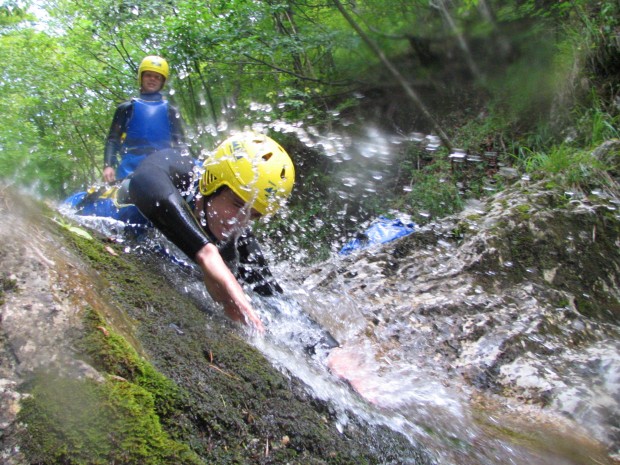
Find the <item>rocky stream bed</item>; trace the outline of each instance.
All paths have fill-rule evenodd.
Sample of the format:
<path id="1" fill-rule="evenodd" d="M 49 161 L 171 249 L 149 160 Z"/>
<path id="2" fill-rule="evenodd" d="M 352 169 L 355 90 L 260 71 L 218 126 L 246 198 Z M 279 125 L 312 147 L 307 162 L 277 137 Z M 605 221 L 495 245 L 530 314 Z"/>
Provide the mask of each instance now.
<path id="1" fill-rule="evenodd" d="M 218 463 L 278 464 L 445 463 L 430 444 L 413 440 L 397 428 L 351 415 L 344 424 L 329 400 L 319 399 L 286 367 L 276 367 L 249 342 L 241 330 L 225 321 L 208 301 L 198 302 L 164 277 L 157 255 L 126 253 L 124 246 L 92 232 L 90 240 L 52 208 L 5 188 L 0 195 L 0 257 L 2 261 L 0 303 L 0 454 L 6 465 L 69 463 Z M 620 265 L 620 205 L 611 195 L 568 193 L 553 186 L 524 182 L 485 201 L 470 204 L 461 214 L 421 228 L 414 234 L 374 250 L 368 250 L 291 273 L 284 285 L 298 295 L 322 294 L 322 306 L 302 302 L 304 308 L 371 369 L 353 374 L 370 381 L 359 391 L 375 408 L 406 415 L 410 408 L 427 432 L 441 424 L 442 406 L 436 403 L 424 410 L 420 392 L 445 389 L 464 399 L 470 416 L 483 434 L 533 450 L 526 463 L 616 464 L 620 445 Z M 471 453 L 455 442 L 451 458 L 456 463 L 503 463 Z M 461 427 L 445 416 L 445 430 Z M 326 311 L 326 302 L 333 302 L 333 311 Z"/>

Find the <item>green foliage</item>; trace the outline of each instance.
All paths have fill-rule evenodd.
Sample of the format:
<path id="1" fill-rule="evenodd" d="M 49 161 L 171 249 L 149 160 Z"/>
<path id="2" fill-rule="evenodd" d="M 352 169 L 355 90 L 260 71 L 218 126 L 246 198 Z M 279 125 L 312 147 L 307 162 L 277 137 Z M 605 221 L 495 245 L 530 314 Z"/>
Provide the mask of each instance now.
<path id="1" fill-rule="evenodd" d="M 144 54 L 157 53 L 168 58 L 173 72 L 166 88 L 172 101 L 180 107 L 191 139 L 200 148 L 211 149 L 226 130 L 254 125 L 271 126 L 277 121 L 323 133 L 332 130 L 343 113 L 349 123 L 356 116 L 378 119 L 397 131 L 421 130 L 406 124 L 421 124 L 411 109 L 400 122 L 384 118 L 398 102 L 389 100 L 396 85 L 384 66 L 330 1 L 207 1 L 192 0 L 121 3 L 114 0 L 51 0 L 43 5 L 50 18 L 37 25 L 16 2 L 5 3 L 0 12 L 0 58 L 4 64 L 0 80 L 0 109 L 13 120 L 0 128 L 0 176 L 48 196 L 62 197 L 100 178 L 103 144 L 115 105 L 136 93 L 136 68 Z M 455 145 L 470 152 L 499 151 L 504 162 L 514 159 L 520 167 L 556 165 L 553 146 L 570 139 L 588 148 L 618 134 L 618 112 L 612 101 L 618 94 L 618 45 L 614 39 L 620 20 L 618 2 L 527 0 L 517 2 L 479 1 L 446 2 L 366 0 L 344 5 L 356 21 L 412 84 L 424 89 L 433 116 L 440 115 Z M 380 202 L 370 197 L 353 199 L 345 213 L 360 220 L 395 206 L 432 211 L 433 216 L 454 211 L 462 200 L 453 183 L 464 182 L 467 195 L 481 194 L 491 172 L 451 173 L 448 166 L 419 171 L 428 161 L 419 153 L 406 157 Z M 356 225 L 340 215 L 346 201 L 307 194 L 308 189 L 331 189 L 338 183 L 335 174 L 310 161 L 311 155 L 300 157 L 299 173 L 304 181 L 319 172 L 329 178 L 323 184 L 303 183 L 304 194 L 295 201 L 289 220 L 299 222 L 297 231 L 282 230 L 294 235 L 311 234 L 316 240 L 297 237 L 295 247 L 311 247 L 311 255 L 324 256 L 330 247 L 326 245 Z M 358 98 L 377 92 L 384 96 L 362 112 L 369 99 Z M 266 228 L 271 236 L 285 222 Z M 401 197 L 403 187 L 411 184 L 415 189 Z M 472 78 L 472 62 L 481 70 Z M 585 170 L 575 167 L 571 180 Z"/>
<path id="2" fill-rule="evenodd" d="M 609 188 L 611 183 L 606 171 L 614 169 L 592 155 L 592 151 L 604 141 L 620 138 L 620 113 L 613 114 L 605 109 L 599 96 L 595 91 L 591 91 L 585 104 L 575 107 L 572 112 L 573 130 L 567 140 L 558 144 L 554 143 L 553 137 L 544 138 L 542 130 L 538 135 L 538 140 L 531 139 L 525 142 L 530 144 L 530 148 L 524 145 L 519 148 L 517 161 L 524 170 L 533 178 L 552 177 L 563 186 L 583 188 Z"/>
<path id="3" fill-rule="evenodd" d="M 452 139 L 455 147 L 460 148 L 471 154 L 482 154 L 486 151 L 495 151 L 500 152 L 511 146 L 515 137 L 514 129 L 507 120 L 503 119 L 493 112 L 492 114 L 464 121 L 464 124 L 454 130 L 454 135 Z"/>
<path id="4" fill-rule="evenodd" d="M 13 26 L 18 25 L 23 21 L 30 18 L 30 15 L 26 12 L 26 7 L 23 3 L 13 0 L 5 0 L 0 6 L 0 31 L 4 31 L 11 28 Z"/>
<path id="5" fill-rule="evenodd" d="M 532 178 L 537 179 L 545 177 L 553 177 L 561 180 L 563 185 L 577 187 L 609 187 L 609 180 L 605 173 L 607 168 L 599 160 L 592 156 L 590 151 L 576 148 L 563 144 L 551 148 L 545 152 L 536 152 L 525 149 L 521 149 L 526 153 L 523 157 L 525 170 Z"/>
<path id="6" fill-rule="evenodd" d="M 449 169 L 448 164 L 444 161 L 439 159 L 419 171 L 412 173 L 412 187 L 411 191 L 405 198 L 403 207 L 407 208 L 413 214 L 416 221 L 422 224 L 433 218 L 438 218 L 458 211 L 462 208 L 463 202 Z"/>
<path id="7" fill-rule="evenodd" d="M 12 32 L 0 36 L 0 58 L 4 64 L 0 84 L 0 110 L 13 118 L 11 124 L 3 125 L 0 131 L 0 173 L 20 185 L 36 186 L 37 191 L 53 197 L 64 195 L 76 186 L 92 180 L 94 152 L 101 144 L 101 133 L 97 127 L 98 119 L 91 106 L 96 100 L 94 95 L 89 95 L 69 70 L 74 67 L 70 64 L 71 55 L 59 45 L 58 39 L 31 29 Z M 22 50 L 30 50 L 27 55 Z"/>
<path id="8" fill-rule="evenodd" d="M 577 141 L 587 147 L 592 147 L 600 144 L 607 140 L 616 138 L 620 138 L 620 111 L 614 115 L 604 109 L 600 98 L 593 92 L 591 96 L 591 103 L 585 107 L 581 107 L 574 111 L 575 127 L 577 134 Z"/>

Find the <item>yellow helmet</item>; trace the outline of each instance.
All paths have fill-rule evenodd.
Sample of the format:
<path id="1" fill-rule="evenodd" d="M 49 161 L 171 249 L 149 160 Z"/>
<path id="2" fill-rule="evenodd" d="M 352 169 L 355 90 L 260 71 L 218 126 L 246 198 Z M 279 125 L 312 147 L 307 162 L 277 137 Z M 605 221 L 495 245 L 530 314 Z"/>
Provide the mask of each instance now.
<path id="1" fill-rule="evenodd" d="M 169 66 L 167 62 L 164 58 L 157 56 L 146 56 L 142 61 L 139 66 L 138 73 L 138 81 L 140 86 L 142 83 L 142 73 L 145 71 L 152 71 L 161 74 L 164 78 L 164 83 L 168 80 L 169 74 Z"/>
<path id="2" fill-rule="evenodd" d="M 292 190 L 295 179 L 295 174 L 293 162 L 285 150 L 274 140 L 264 135 L 251 132 L 245 132 L 230 137 L 220 144 L 214 153 L 203 164 L 204 171 L 199 184 L 200 192 L 205 196 L 211 195 L 222 186 L 227 186 L 246 203 L 263 215 L 275 213 L 289 196 Z"/>

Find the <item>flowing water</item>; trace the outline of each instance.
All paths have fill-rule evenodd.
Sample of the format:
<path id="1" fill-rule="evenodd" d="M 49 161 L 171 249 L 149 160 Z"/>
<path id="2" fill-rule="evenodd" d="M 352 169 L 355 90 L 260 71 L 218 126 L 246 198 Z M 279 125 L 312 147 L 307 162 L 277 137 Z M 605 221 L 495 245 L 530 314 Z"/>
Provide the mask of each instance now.
<path id="1" fill-rule="evenodd" d="M 248 334 L 247 339 L 284 373 L 302 380 L 313 396 L 329 403 L 335 411 L 339 427 L 343 429 L 352 417 L 374 425 L 383 425 L 405 436 L 412 444 L 412 455 L 400 457 L 399 463 L 416 463 L 415 447 L 424 450 L 434 463 L 445 465 L 492 464 L 568 465 L 609 463 L 599 448 L 584 435 L 571 431 L 571 424 L 551 415 L 539 418 L 539 410 L 525 406 L 514 407 L 491 396 L 480 396 L 472 386 L 460 381 L 432 362 L 427 349 L 434 344 L 423 332 L 403 345 L 397 336 L 380 339 L 371 330 L 373 319 L 391 315 L 390 330 L 395 336 L 417 323 L 406 310 L 414 303 L 401 301 L 401 314 L 390 301 L 391 310 L 381 315 L 381 291 L 353 292 L 351 281 L 342 282 L 342 274 L 327 272 L 342 266 L 342 258 L 335 254 L 324 266 L 325 272 L 309 274 L 307 269 L 296 264 L 305 255 L 293 246 L 289 261 L 276 261 L 268 243 L 264 245 L 276 276 L 282 276 L 285 297 L 252 299 L 268 329 L 265 338 Z M 377 187 L 390 173 L 393 154 L 403 142 L 417 141 L 431 151 L 436 150 L 438 141 L 430 136 L 412 134 L 401 137 L 388 137 L 371 128 L 366 136 L 355 139 L 336 134 L 322 135 L 318 131 L 278 122 L 271 122 L 256 128 L 295 133 L 298 139 L 310 147 L 317 147 L 338 166 L 340 183 L 332 192 L 342 200 L 374 195 Z M 127 243 L 127 252 L 143 250 L 161 253 L 163 260 L 175 259 L 168 276 L 182 291 L 210 301 L 199 278 L 188 279 L 192 274 L 200 276 L 191 263 L 175 247 L 153 232 L 137 244 L 123 236 L 121 224 L 102 218 L 74 217 L 84 224 Z M 328 360 L 333 354 L 318 343 L 327 331 L 340 342 L 339 354 L 344 361 L 345 381 L 328 368 Z M 382 286 L 374 278 L 382 272 L 372 269 L 372 252 L 367 260 L 371 269 L 367 272 L 368 284 L 360 273 L 355 286 Z M 408 296 L 425 293 L 423 289 L 412 289 L 407 275 L 401 277 Z M 341 240 L 331 248 L 336 251 L 347 239 L 352 231 L 344 231 Z M 176 273 L 175 266 L 190 270 L 189 275 Z M 332 280 L 330 287 L 314 285 L 323 280 Z M 424 271 L 428 273 L 448 273 L 449 269 Z M 371 301 L 376 316 L 368 316 Z M 300 230 L 298 234 L 313 234 L 308 230 Z M 446 306 L 453 304 L 446 298 Z"/>
<path id="2" fill-rule="evenodd" d="M 394 346 L 388 356 L 382 356 L 381 349 L 365 333 L 366 320 L 357 309 L 362 304 L 342 295 L 319 295 L 300 289 L 286 289 L 294 297 L 275 301 L 259 301 L 258 307 L 269 328 L 268 337 L 253 340 L 254 344 L 277 366 L 303 380 L 314 396 L 329 402 L 337 409 L 343 427 L 352 415 L 371 424 L 384 425 L 406 436 L 411 442 L 429 453 L 436 464 L 568 464 L 604 463 L 597 448 L 587 449 L 587 442 L 569 434 L 564 435 L 553 429 L 545 430 L 528 424 L 526 420 L 492 405 L 477 405 L 471 400 L 472 393 L 469 388 L 446 378 L 442 372 L 407 361 L 405 355 Z M 319 333 L 323 330 L 308 321 L 307 312 L 314 314 L 327 314 L 334 325 L 329 326 L 343 345 L 342 351 L 352 363 L 355 388 L 339 379 L 325 367 L 325 354 L 307 355 L 305 348 L 311 332 Z M 401 457 L 402 463 L 416 463 L 413 458 Z M 398 323 L 405 326 L 407 322 Z"/>

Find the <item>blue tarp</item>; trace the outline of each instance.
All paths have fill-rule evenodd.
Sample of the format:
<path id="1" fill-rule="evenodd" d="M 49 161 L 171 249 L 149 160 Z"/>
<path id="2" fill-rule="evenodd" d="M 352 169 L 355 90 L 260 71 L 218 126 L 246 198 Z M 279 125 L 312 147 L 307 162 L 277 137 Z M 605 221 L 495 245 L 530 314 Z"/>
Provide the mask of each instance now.
<path id="1" fill-rule="evenodd" d="M 347 255 L 357 250 L 362 250 L 375 245 L 389 242 L 413 233 L 416 225 L 412 222 L 404 222 L 400 219 L 391 219 L 381 216 L 370 225 L 368 229 L 361 233 L 354 239 L 345 244 L 338 254 L 343 255 Z"/>

